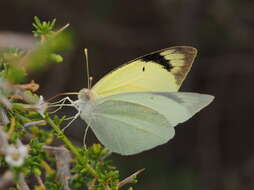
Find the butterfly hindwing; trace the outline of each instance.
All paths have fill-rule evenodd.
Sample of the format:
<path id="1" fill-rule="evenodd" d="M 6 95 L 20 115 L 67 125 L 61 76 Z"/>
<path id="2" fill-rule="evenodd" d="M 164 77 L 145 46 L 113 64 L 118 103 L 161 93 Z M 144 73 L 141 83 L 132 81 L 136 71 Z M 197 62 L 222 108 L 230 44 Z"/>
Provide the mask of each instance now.
<path id="1" fill-rule="evenodd" d="M 196 55 L 197 51 L 195 48 L 187 46 L 176 46 L 157 51 L 144 56 L 140 57 L 121 66 L 113 71 L 109 73 L 100 80 L 95 85 L 92 89 L 96 94 L 102 97 L 108 96 L 110 95 L 128 92 L 143 92 L 147 91 L 160 92 L 176 92 L 180 87 L 182 83 L 189 71 Z"/>
<path id="2" fill-rule="evenodd" d="M 165 143 L 174 136 L 174 127 L 179 123 L 181 123 L 191 118 L 196 113 L 209 104 L 213 100 L 213 96 L 195 93 L 167 92 L 163 93 L 147 92 L 134 92 L 132 93 L 123 93 L 99 99 L 95 102 L 95 106 L 88 121 L 97 138 L 108 148 L 112 151 L 124 155 L 129 155 L 138 153 L 152 148 Z M 81 117 L 87 120 L 88 118 L 81 113 Z"/>
<path id="3" fill-rule="evenodd" d="M 115 100 L 107 100 L 96 107 L 94 111 L 94 116 L 90 123 L 91 128 L 94 132 L 96 136 L 100 141 L 103 145 L 113 152 L 118 153 L 122 155 L 129 155 L 136 154 L 140 152 L 144 151 L 165 143 L 174 136 L 174 128 L 169 126 L 168 120 L 164 116 L 158 112 L 148 107 L 133 103 L 123 101 Z"/>

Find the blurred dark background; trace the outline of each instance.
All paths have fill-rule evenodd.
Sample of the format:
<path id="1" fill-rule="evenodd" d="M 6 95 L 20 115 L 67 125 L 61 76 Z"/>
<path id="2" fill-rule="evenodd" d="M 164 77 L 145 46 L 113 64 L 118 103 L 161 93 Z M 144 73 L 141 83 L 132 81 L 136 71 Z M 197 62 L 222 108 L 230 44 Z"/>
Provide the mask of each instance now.
<path id="1" fill-rule="evenodd" d="M 198 56 L 189 75 L 181 88 L 182 91 L 187 91 L 213 94 L 216 98 L 213 103 L 189 121 L 177 127 L 175 138 L 165 145 L 135 156 L 125 157 L 113 154 L 113 159 L 124 177 L 141 168 L 146 168 L 145 172 L 139 176 L 140 181 L 135 188 L 141 190 L 172 190 L 254 190 L 254 139 L 253 114 L 254 92 L 253 88 L 254 74 L 254 1 L 240 0 L 151 0 L 127 1 L 110 0 L 106 1 L 92 0 L 78 0 L 74 1 L 60 0 L 51 1 L 47 0 L 39 1 L 25 0 L 0 1 L 0 47 L 16 45 L 22 48 L 30 48 L 33 44 L 31 24 L 35 15 L 44 20 L 50 20 L 56 17 L 59 27 L 67 23 L 71 24 L 68 30 L 72 31 L 74 39 L 72 51 L 65 54 L 65 60 L 63 64 L 54 65 L 37 75 L 33 77 L 41 86 L 40 93 L 46 97 L 50 97 L 60 92 L 77 91 L 86 86 L 83 48 L 88 48 L 91 73 L 95 82 L 112 69 L 129 60 L 152 51 L 176 45 L 188 45 L 196 47 L 199 51 Z M 79 120 L 67 130 L 71 136 L 82 141 L 85 122 Z M 88 142 L 93 143 L 94 139 L 90 130 Z"/>

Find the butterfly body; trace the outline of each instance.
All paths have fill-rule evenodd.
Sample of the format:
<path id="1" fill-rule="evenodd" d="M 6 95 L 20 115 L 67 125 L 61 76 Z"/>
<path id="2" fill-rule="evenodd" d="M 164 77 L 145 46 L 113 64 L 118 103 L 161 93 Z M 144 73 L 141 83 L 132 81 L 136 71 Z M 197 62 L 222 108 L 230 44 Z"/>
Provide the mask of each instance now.
<path id="1" fill-rule="evenodd" d="M 194 93 L 177 92 L 190 69 L 197 52 L 195 48 L 183 46 L 169 48 L 152 53 L 136 59 L 122 66 L 106 75 L 90 89 L 82 89 L 79 94 L 76 104 L 80 113 L 80 117 L 89 125 L 99 140 L 109 149 L 114 152 L 124 155 L 133 155 L 165 143 L 174 137 L 175 131 L 174 127 L 178 124 L 186 121 L 211 102 L 214 97 L 209 95 Z"/>
<path id="2" fill-rule="evenodd" d="M 96 95 L 89 89 L 85 88 L 79 91 L 78 100 L 75 102 L 74 102 L 77 109 L 80 110 L 80 114 L 81 118 L 85 120 L 87 122 L 85 123 L 90 123 L 90 121 L 93 117 L 94 119 L 93 112 L 93 111 L 95 107 L 95 97 Z"/>

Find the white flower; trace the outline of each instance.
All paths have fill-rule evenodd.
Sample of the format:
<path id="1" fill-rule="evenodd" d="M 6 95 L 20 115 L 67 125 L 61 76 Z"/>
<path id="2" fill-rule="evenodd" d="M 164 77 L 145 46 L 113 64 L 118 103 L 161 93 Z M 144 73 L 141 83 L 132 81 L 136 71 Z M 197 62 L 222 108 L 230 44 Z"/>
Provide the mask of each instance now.
<path id="1" fill-rule="evenodd" d="M 39 114 L 44 118 L 46 116 L 44 114 L 48 107 L 48 105 L 44 100 L 43 96 L 40 96 L 37 104 L 36 105 L 36 109 Z"/>
<path id="2" fill-rule="evenodd" d="M 28 154 L 28 150 L 27 146 L 26 146 L 22 144 L 17 145 L 19 146 L 9 145 L 7 146 L 6 151 L 5 159 L 8 164 L 15 167 L 18 167 L 24 164 L 25 158 L 26 158 Z"/>

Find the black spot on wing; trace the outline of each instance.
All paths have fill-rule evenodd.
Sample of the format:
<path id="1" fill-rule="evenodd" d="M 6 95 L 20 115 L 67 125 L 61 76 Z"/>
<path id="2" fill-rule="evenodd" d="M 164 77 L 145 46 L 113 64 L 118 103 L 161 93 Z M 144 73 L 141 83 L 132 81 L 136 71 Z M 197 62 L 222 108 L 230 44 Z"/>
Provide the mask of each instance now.
<path id="1" fill-rule="evenodd" d="M 145 71 L 145 67 L 143 67 L 142 69 L 143 73 Z"/>
<path id="2" fill-rule="evenodd" d="M 164 58 L 164 57 L 159 54 L 161 53 L 152 53 L 154 54 L 147 55 L 141 58 L 141 60 L 145 61 L 146 62 L 153 61 L 161 65 L 166 69 L 169 71 L 173 68 L 170 64 L 170 62 Z"/>

